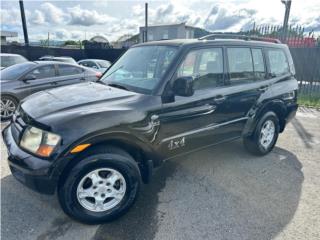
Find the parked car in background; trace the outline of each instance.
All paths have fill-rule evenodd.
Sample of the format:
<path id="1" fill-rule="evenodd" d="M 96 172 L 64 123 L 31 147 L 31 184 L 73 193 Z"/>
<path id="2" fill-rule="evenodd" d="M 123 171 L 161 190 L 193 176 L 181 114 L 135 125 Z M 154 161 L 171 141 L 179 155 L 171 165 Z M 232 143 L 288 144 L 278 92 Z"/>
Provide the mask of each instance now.
<path id="1" fill-rule="evenodd" d="M 29 61 L 26 58 L 18 54 L 2 53 L 0 53 L 1 61 L 1 70 L 7 67 L 11 66 L 15 64 L 26 62 Z"/>
<path id="2" fill-rule="evenodd" d="M 111 64 L 112 63 L 106 60 L 98 59 L 84 59 L 79 61 L 78 60 L 78 64 L 86 67 L 93 68 L 102 73 L 104 73 L 110 66 Z"/>
<path id="3" fill-rule="evenodd" d="M 102 73 L 80 66 L 66 63 L 61 63 L 46 61 L 37 61 L 35 62 L 28 62 L 14 65 L 4 69 L 0 72 L 1 82 L 1 120 L 4 121 L 10 119 L 18 105 L 19 101 L 28 96 L 39 91 L 48 89 L 82 82 L 98 80 Z"/>
<path id="4" fill-rule="evenodd" d="M 39 61 L 55 61 L 68 63 L 77 64 L 77 63 L 72 57 L 64 56 L 59 57 L 51 56 L 47 55 L 49 56 L 44 56 L 40 58 L 39 57 Z"/>

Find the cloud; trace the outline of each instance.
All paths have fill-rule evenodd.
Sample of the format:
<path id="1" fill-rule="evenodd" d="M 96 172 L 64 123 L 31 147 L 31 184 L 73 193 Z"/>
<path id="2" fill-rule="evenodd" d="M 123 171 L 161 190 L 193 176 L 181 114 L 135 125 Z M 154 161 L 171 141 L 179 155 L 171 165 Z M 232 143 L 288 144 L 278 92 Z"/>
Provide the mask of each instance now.
<path id="1" fill-rule="evenodd" d="M 40 10 L 35 10 L 33 14 L 30 18 L 30 23 L 36 25 L 42 25 L 46 23 L 46 20 L 44 15 L 43 12 L 39 11 Z"/>
<path id="2" fill-rule="evenodd" d="M 99 13 L 95 10 L 91 10 L 81 9 L 80 5 L 77 5 L 77 6 L 70 8 L 67 10 L 70 17 L 69 24 L 72 25 L 77 25 L 88 26 L 105 24 L 109 23 L 109 24 L 114 21 L 114 18 L 113 18 L 106 14 L 101 14 Z"/>
<path id="3" fill-rule="evenodd" d="M 57 24 L 64 23 L 67 17 L 63 10 L 51 3 L 47 2 L 42 4 L 40 8 L 45 19 L 45 23 L 46 22 L 50 24 Z"/>
<path id="4" fill-rule="evenodd" d="M 20 25 L 21 23 L 21 18 L 20 11 L 19 9 L 15 9 L 11 8 L 9 9 L 0 9 L 1 21 L 2 24 L 9 25 Z"/>

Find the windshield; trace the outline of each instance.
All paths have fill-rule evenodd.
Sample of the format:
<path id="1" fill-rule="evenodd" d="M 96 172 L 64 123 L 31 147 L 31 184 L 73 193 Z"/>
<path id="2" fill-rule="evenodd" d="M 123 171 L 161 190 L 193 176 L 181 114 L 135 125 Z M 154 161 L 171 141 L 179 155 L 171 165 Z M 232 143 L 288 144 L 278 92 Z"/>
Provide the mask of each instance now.
<path id="1" fill-rule="evenodd" d="M 76 61 L 74 59 L 70 58 L 53 58 L 49 60 L 62 62 L 71 63 L 76 63 Z"/>
<path id="2" fill-rule="evenodd" d="M 134 47 L 128 50 L 102 77 L 100 81 L 106 84 L 121 87 L 125 89 L 148 94 L 152 92 L 152 91 L 160 81 L 177 52 L 177 47 L 167 46 L 142 46 L 140 47 Z"/>
<path id="3" fill-rule="evenodd" d="M 96 63 L 102 68 L 107 68 L 111 65 L 109 61 L 101 60 L 97 60 Z"/>
<path id="4" fill-rule="evenodd" d="M 31 62 L 26 62 L 28 63 L 24 63 L 13 65 L 4 69 L 0 71 L 0 75 L 1 79 L 6 80 L 15 80 L 17 79 L 23 74 L 35 65 L 35 63 Z"/>
<path id="5" fill-rule="evenodd" d="M 8 67 L 15 64 L 22 63 L 27 61 L 24 57 L 20 56 L 1 56 L 1 67 Z"/>

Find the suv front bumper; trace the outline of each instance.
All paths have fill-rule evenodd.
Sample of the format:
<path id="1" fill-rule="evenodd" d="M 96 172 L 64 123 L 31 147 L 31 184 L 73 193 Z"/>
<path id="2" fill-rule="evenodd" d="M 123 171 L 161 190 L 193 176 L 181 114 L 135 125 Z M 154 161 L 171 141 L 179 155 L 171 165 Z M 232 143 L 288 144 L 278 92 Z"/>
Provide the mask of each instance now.
<path id="1" fill-rule="evenodd" d="M 46 194 L 54 194 L 57 183 L 57 178 L 51 176 L 52 168 L 52 162 L 47 160 L 38 158 L 27 153 L 22 150 L 15 141 L 12 135 L 11 128 L 11 124 L 5 128 L 2 133 L 4 142 L 8 150 L 8 163 L 13 176 L 19 181 L 28 187 L 38 192 Z"/>

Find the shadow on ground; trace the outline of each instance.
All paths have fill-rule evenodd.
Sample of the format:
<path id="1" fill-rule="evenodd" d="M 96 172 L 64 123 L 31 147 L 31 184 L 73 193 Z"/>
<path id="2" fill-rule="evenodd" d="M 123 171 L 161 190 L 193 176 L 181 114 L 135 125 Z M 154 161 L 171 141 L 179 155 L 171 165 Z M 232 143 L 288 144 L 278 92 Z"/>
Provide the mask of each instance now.
<path id="1" fill-rule="evenodd" d="M 226 144 L 193 154 L 184 159 L 180 158 L 166 163 L 164 167 L 158 170 L 152 183 L 144 188 L 138 201 L 132 210 L 120 219 L 100 226 L 93 238 L 94 240 L 111 239 L 229 239 L 271 239 L 277 234 L 289 223 L 295 212 L 299 202 L 303 177 L 301 170 L 301 164 L 295 155 L 281 148 L 277 148 L 269 155 L 262 158 L 253 157 L 244 151 L 240 142 L 232 144 Z"/>
<path id="2" fill-rule="evenodd" d="M 244 151 L 240 142 L 235 142 L 215 147 L 167 162 L 155 172 L 154 177 L 151 183 L 142 187 L 140 196 L 130 211 L 122 217 L 110 223 L 100 225 L 93 236 L 77 236 L 77 239 L 89 239 L 95 240 L 110 239 L 114 240 L 149 239 L 271 239 L 280 232 L 291 220 L 299 203 L 302 183 L 304 178 L 301 169 L 301 164 L 295 155 L 290 152 L 277 147 L 272 153 L 264 157 L 255 157 L 248 154 Z M 2 179 L 1 183 L 2 197 L 2 239 L 32 239 L 31 235 L 40 240 L 67 239 L 66 233 L 91 227 L 83 225 L 71 220 L 62 213 L 55 198 L 37 194 L 26 189 L 9 175 Z M 42 233 L 37 229 L 48 229 Z"/>

